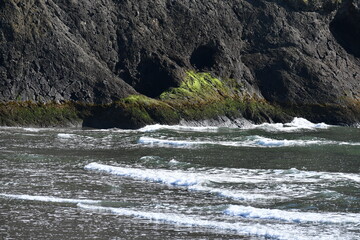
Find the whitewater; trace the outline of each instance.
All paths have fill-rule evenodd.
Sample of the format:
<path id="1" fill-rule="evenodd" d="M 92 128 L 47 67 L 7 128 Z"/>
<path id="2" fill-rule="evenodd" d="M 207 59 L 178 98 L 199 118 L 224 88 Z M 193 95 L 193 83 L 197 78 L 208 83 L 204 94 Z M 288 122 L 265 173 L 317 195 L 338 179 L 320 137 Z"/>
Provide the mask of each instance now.
<path id="1" fill-rule="evenodd" d="M 303 118 L 296 118 L 288 123 L 245 124 L 241 128 L 232 126 L 152 125 L 136 130 L 111 129 L 99 130 L 68 128 L 40 128 L 0 127 L 0 239 L 209 239 L 336 239 L 347 240 L 360 239 L 360 129 L 328 125 L 324 123 L 313 123 Z"/>

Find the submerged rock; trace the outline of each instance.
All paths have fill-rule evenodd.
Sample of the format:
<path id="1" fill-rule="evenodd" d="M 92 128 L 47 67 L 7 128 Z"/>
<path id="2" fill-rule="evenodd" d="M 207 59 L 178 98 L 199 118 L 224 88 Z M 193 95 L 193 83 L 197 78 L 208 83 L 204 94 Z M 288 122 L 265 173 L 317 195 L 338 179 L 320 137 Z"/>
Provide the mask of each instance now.
<path id="1" fill-rule="evenodd" d="M 141 94 L 153 98 L 159 98 L 164 93 L 181 86 L 189 70 L 208 72 L 224 81 L 231 81 L 240 90 L 235 92 L 241 100 L 245 93 L 255 99 L 260 99 L 280 108 L 289 115 L 306 117 L 313 121 L 321 121 L 338 124 L 351 124 L 360 121 L 360 23 L 360 0 L 230 0 L 226 1 L 208 0 L 156 0 L 152 1 L 134 0 L 90 0 L 86 1 L 66 0 L 5 0 L 0 3 L 0 102 L 16 101 L 55 102 L 70 101 L 92 104 L 110 104 L 134 94 Z M 284 116 L 270 118 L 266 112 L 264 117 L 255 116 L 260 121 L 281 120 Z M 105 119 L 103 108 L 92 108 L 100 111 L 91 113 L 99 119 Z M 128 121 L 131 126 L 133 120 L 121 118 L 117 121 Z M 106 111 L 106 118 L 111 118 L 111 111 Z M 251 119 L 251 114 L 239 113 Z"/>

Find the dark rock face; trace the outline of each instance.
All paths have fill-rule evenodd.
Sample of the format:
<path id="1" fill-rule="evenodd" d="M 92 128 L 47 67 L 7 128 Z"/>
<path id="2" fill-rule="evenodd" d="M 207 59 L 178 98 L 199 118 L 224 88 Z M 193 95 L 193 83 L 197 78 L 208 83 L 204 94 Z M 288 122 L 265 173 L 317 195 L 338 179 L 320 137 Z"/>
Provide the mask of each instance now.
<path id="1" fill-rule="evenodd" d="M 224 79 L 231 78 L 246 88 L 249 93 L 281 106 L 296 106 L 332 104 L 342 106 L 354 101 L 360 102 L 360 0 L 345 0 L 340 4 L 333 0 L 288 0 L 230 0 L 226 1 L 212 0 L 156 0 L 152 1 L 134 0 L 27 0 L 2 0 L 0 4 L 0 101 L 19 100 L 50 101 L 72 100 L 93 103 L 108 103 L 131 94 L 140 93 L 154 98 L 169 88 L 179 86 L 186 70 L 192 69 L 211 73 Z M 360 116 L 354 113 L 351 119 L 344 117 L 342 121 L 360 121 Z"/>
<path id="2" fill-rule="evenodd" d="M 360 57 L 360 14 L 360 1 L 350 1 L 346 2 L 338 12 L 335 17 L 330 26 L 333 34 L 338 41 L 341 46 L 350 54 L 358 58 Z"/>
<path id="3" fill-rule="evenodd" d="M 252 72 L 263 96 L 270 101 L 282 104 L 292 104 L 339 103 L 341 97 L 349 96 L 359 98 L 359 78 L 357 74 L 360 70 L 359 59 L 347 53 L 334 37 L 329 27 L 334 18 L 335 12 L 298 12 L 283 8 L 274 8 L 273 3 L 266 2 L 261 9 L 259 14 L 255 14 L 256 18 L 251 19 L 242 37 L 247 41 L 242 54 L 242 59 Z M 344 45 L 353 45 L 350 41 Z"/>
<path id="4" fill-rule="evenodd" d="M 67 100 L 102 103 L 111 101 L 136 92 L 113 72 L 117 59 L 118 52 L 113 47 L 111 42 L 112 38 L 116 38 L 116 30 L 113 22 L 116 18 L 109 8 L 97 1 L 78 3 L 74 1 L 56 1 L 34 0 L 25 1 L 5 0 L 0 7 L 0 100 L 4 101 L 15 100 L 22 100 L 45 101 L 54 100 L 58 101 Z"/>

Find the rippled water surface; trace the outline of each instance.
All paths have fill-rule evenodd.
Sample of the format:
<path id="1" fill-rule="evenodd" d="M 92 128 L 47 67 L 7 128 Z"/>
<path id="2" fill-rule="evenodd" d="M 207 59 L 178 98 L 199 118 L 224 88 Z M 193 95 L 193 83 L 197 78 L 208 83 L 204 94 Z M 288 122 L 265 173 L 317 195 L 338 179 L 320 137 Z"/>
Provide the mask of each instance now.
<path id="1" fill-rule="evenodd" d="M 149 126 L 139 130 L 92 130 L 70 129 L 9 128 L 0 128 L 0 239 L 290 239 L 360 239 L 360 129 L 330 126 L 323 124 L 314 124 L 298 118 L 288 124 L 274 124 L 252 125 L 242 129 L 235 128 L 169 126 Z"/>

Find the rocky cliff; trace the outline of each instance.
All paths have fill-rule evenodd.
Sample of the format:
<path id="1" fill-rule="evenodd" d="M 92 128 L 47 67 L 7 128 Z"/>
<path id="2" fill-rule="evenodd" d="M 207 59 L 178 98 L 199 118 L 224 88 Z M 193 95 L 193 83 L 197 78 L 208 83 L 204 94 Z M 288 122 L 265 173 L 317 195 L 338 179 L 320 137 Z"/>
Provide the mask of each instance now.
<path id="1" fill-rule="evenodd" d="M 242 100 L 244 96 L 263 101 L 281 110 L 288 116 L 303 116 L 312 120 L 340 124 L 352 124 L 360 120 L 360 0 L 197 0 L 149 0 L 1 0 L 0 5 L 0 102 L 31 101 L 35 103 L 53 101 L 60 103 L 68 101 L 90 104 L 110 104 L 135 94 L 140 94 L 160 100 L 163 93 L 180 87 L 189 71 L 206 72 L 220 79 L 227 85 L 232 84 L 232 99 Z M 87 116 L 104 119 L 96 115 L 101 114 L 111 118 L 113 108 L 105 113 L 91 110 Z M 276 120 L 276 114 L 265 114 L 264 121 Z M 250 114 L 239 113 L 244 117 Z"/>

